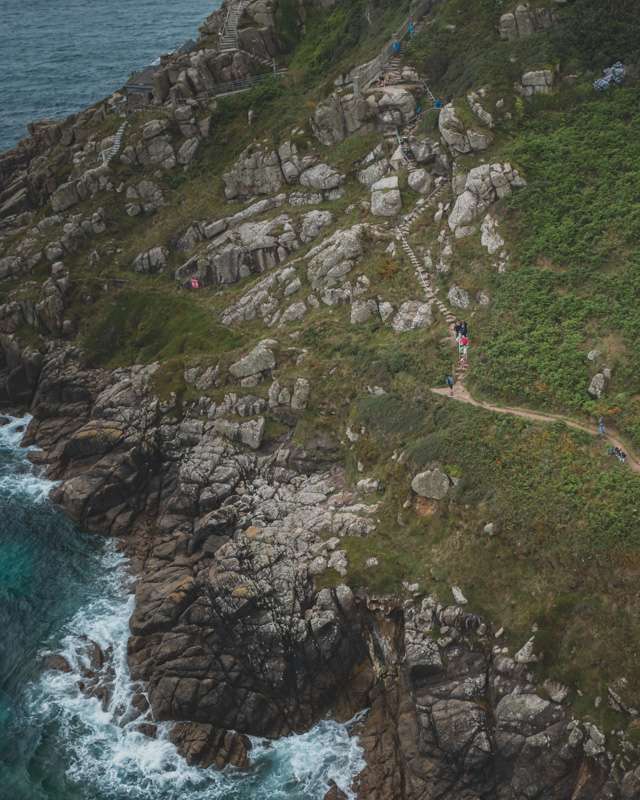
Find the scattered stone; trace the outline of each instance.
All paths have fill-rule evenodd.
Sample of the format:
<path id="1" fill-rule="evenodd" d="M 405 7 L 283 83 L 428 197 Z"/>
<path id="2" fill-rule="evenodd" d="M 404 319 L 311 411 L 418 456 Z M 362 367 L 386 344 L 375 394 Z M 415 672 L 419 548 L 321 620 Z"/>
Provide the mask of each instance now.
<path id="1" fill-rule="evenodd" d="M 402 208 L 402 203 L 399 189 L 398 188 L 398 179 L 397 175 L 393 175 L 381 179 L 372 185 L 371 204 L 371 213 L 378 216 L 397 216 L 400 212 Z"/>
<path id="2" fill-rule="evenodd" d="M 459 586 L 452 586 L 451 590 L 455 600 L 458 605 L 463 605 L 468 603 L 468 600 L 467 600 Z"/>
<path id="3" fill-rule="evenodd" d="M 359 494 L 367 495 L 372 494 L 378 491 L 380 487 L 380 483 L 379 480 L 371 478 L 366 478 L 357 482 L 356 488 Z"/>
<path id="4" fill-rule="evenodd" d="M 136 257 L 133 263 L 133 269 L 137 272 L 147 274 L 159 274 L 164 272 L 167 268 L 169 255 L 169 251 L 162 246 L 158 246 L 140 254 Z"/>
<path id="5" fill-rule="evenodd" d="M 443 498 L 449 491 L 451 484 L 448 476 L 437 468 L 432 471 L 430 470 L 417 474 L 412 481 L 411 487 L 418 495 L 438 500 Z"/>
<path id="6" fill-rule="evenodd" d="M 293 391 L 291 397 L 291 409 L 297 413 L 306 409 L 308 399 L 310 391 L 310 384 L 308 380 L 304 378 L 297 378 L 294 384 Z"/>
<path id="7" fill-rule="evenodd" d="M 515 662 L 523 664 L 536 662 L 540 659 L 533 652 L 535 636 L 532 636 L 516 654 L 514 658 Z"/>
<path id="8" fill-rule="evenodd" d="M 264 340 L 247 355 L 230 366 L 229 371 L 234 378 L 243 379 L 248 377 L 259 376 L 259 380 L 262 380 L 264 373 L 268 372 L 276 366 L 276 360 L 272 350 L 269 349 L 268 345 L 277 344 L 272 340 Z"/>
<path id="9" fill-rule="evenodd" d="M 467 291 L 454 284 L 450 289 L 448 293 L 448 299 L 450 304 L 456 308 L 465 309 L 469 308 L 470 300 L 469 295 Z"/>
<path id="10" fill-rule="evenodd" d="M 409 300 L 402 303 L 395 315 L 391 323 L 394 330 L 398 332 L 412 331 L 426 328 L 432 323 L 432 310 L 431 303 L 422 303 L 418 301 Z"/>
<path id="11" fill-rule="evenodd" d="M 600 399 L 605 387 L 605 376 L 601 373 L 597 373 L 592 379 L 588 391 L 589 395 L 595 399 L 599 400 Z"/>
<path id="12" fill-rule="evenodd" d="M 494 523 L 488 523 L 484 526 L 483 531 L 491 537 L 497 535 L 497 531 L 495 529 Z"/>

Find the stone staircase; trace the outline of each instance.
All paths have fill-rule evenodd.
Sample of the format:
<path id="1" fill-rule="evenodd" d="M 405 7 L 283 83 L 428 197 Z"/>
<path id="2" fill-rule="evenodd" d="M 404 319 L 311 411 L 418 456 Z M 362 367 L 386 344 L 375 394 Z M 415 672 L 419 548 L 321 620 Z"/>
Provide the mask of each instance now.
<path id="1" fill-rule="evenodd" d="M 223 35 L 220 41 L 220 52 L 235 50 L 237 49 L 237 29 L 239 21 L 246 7 L 250 4 L 250 0 L 241 0 L 231 6 L 226 22 Z"/>
<path id="2" fill-rule="evenodd" d="M 417 257 L 408 243 L 406 238 L 409 228 L 409 223 L 403 220 L 396 228 L 396 236 L 409 257 L 417 275 L 421 283 L 427 299 L 433 302 L 443 315 L 451 329 L 455 322 L 455 317 L 453 314 L 437 296 L 437 289 L 432 289 L 428 278 Z"/>
<path id="3" fill-rule="evenodd" d="M 389 77 L 390 84 L 395 84 L 402 83 L 402 69 L 404 59 L 410 49 L 412 39 L 405 39 L 400 43 L 399 51 L 390 60 L 385 74 Z M 423 20 L 414 25 L 414 39 L 422 31 L 426 24 Z"/>
<path id="4" fill-rule="evenodd" d="M 86 176 L 104 171 L 113 157 L 119 150 L 123 133 L 127 123 L 126 119 L 120 126 L 115 136 L 113 145 L 107 150 L 101 153 L 103 163 L 97 167 L 88 170 L 83 174 Z"/>

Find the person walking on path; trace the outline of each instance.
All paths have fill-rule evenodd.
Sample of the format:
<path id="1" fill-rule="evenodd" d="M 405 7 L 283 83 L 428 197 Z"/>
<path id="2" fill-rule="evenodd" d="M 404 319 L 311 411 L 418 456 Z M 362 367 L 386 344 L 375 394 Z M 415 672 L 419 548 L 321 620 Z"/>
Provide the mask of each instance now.
<path id="1" fill-rule="evenodd" d="M 412 41 L 414 32 L 414 27 L 412 23 L 409 28 L 410 38 Z"/>
<path id="2" fill-rule="evenodd" d="M 453 396 L 453 388 L 454 382 L 452 377 L 450 376 L 449 375 L 446 381 L 449 388 L 450 394 L 450 396 Z"/>
<path id="3" fill-rule="evenodd" d="M 599 437 L 603 437 L 605 430 L 605 421 L 603 416 L 601 415 L 599 418 L 598 423 Z"/>
<path id="4" fill-rule="evenodd" d="M 396 39 L 393 46 L 395 54 L 397 57 L 399 54 L 399 50 L 400 48 L 399 43 Z"/>
<path id="5" fill-rule="evenodd" d="M 459 341 L 460 335 L 460 331 L 462 326 L 460 321 L 456 321 L 454 328 L 456 341 Z"/>
<path id="6" fill-rule="evenodd" d="M 461 326 L 460 335 L 466 337 L 467 335 L 467 322 L 463 320 L 461 324 Z"/>

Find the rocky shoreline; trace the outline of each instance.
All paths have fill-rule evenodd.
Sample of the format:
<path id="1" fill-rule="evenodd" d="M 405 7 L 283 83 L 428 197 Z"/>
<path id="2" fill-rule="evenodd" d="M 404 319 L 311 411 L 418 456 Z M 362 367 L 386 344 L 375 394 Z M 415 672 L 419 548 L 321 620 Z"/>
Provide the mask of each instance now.
<path id="1" fill-rule="evenodd" d="M 128 652 L 132 677 L 146 690 L 136 698 L 145 732 L 153 736 L 153 720 L 175 720 L 174 741 L 189 764 L 248 765 L 249 735 L 271 738 L 307 730 L 328 713 L 343 721 L 364 709 L 371 709 L 356 729 L 365 749 L 367 766 L 355 782 L 359 799 L 504 797 L 603 798 L 636 796 L 637 778 L 630 771 L 620 785 L 605 754 L 603 733 L 572 719 L 571 709 L 540 694 L 537 677 L 508 656 L 482 619 L 456 606 L 443 606 L 431 596 L 406 600 L 369 597 L 345 584 L 319 590 L 314 583 L 327 569 L 342 572 L 346 564 L 340 543 L 344 536 L 365 536 L 375 525 L 375 506 L 362 506 L 356 492 L 345 487 L 344 473 L 329 442 L 320 441 L 304 452 L 286 435 L 263 452 L 229 442 L 209 423 L 164 415 L 148 387 L 154 367 L 136 367 L 109 372 L 85 369 L 80 351 L 70 346 L 52 346 L 35 378 L 26 442 L 43 448 L 31 455 L 58 482 L 52 497 L 71 518 L 95 530 L 120 537 L 138 575 Z"/>
<path id="2" fill-rule="evenodd" d="M 209 135 L 215 101 L 205 92 L 215 82 L 247 76 L 257 67 L 246 52 L 226 53 L 207 48 L 166 58 L 154 79 L 158 117 L 129 127 L 119 165 L 131 170 L 118 188 L 114 169 L 96 177 L 95 158 L 115 145 L 113 135 L 97 140 L 108 106 L 102 103 L 65 121 L 33 124 L 30 138 L 0 157 L 0 235 L 27 233 L 0 251 L 0 280 L 20 281 L 0 309 L 0 407 L 32 416 L 24 442 L 41 448 L 29 454 L 57 483 L 51 497 L 72 520 L 121 541 L 137 580 L 127 653 L 141 732 L 153 737 L 157 721 L 174 721 L 173 740 L 189 765 L 248 767 L 251 735 L 271 739 L 308 730 L 329 714 L 343 722 L 368 709 L 353 731 L 363 744 L 367 766 L 353 784 L 359 800 L 520 800 L 629 800 L 640 797 L 640 769 L 623 774 L 606 748 L 604 731 L 575 720 L 563 687 L 533 675 L 526 652 L 511 658 L 504 639 L 480 617 L 406 586 L 406 598 L 370 595 L 347 582 L 346 537 L 365 537 L 376 529 L 378 504 L 370 502 L 368 479 L 349 485 L 340 442 L 319 434 L 300 444 L 294 434 L 310 395 L 310 380 L 297 374 L 286 385 L 274 376 L 276 340 L 263 339 L 229 369 L 231 389 L 217 404 L 207 393 L 226 385 L 219 364 L 187 368 L 183 381 L 202 394 L 193 405 L 157 396 L 153 381 L 161 365 L 88 369 L 69 308 L 75 303 L 88 308 L 95 299 L 58 259 L 68 259 L 114 226 L 114 210 L 71 211 L 96 195 L 119 202 L 125 223 L 155 215 Z M 126 267 L 138 277 L 172 271 L 178 286 L 192 278 L 201 288 L 230 284 L 265 271 L 265 277 L 241 291 L 219 316 L 223 327 L 255 322 L 292 342 L 299 333 L 282 327 L 320 309 L 328 315 L 346 304 L 350 326 L 375 319 L 398 335 L 432 325 L 432 303 L 410 297 L 391 303 L 356 266 L 377 250 L 395 257 L 396 243 L 387 218 L 398 218 L 404 203 L 396 169 L 405 162 L 397 128 L 407 127 L 406 143 L 415 161 L 406 183 L 416 193 L 413 216 L 423 212 L 451 174 L 452 198 L 431 204 L 438 243 L 422 251 L 425 268 L 435 274 L 450 271 L 454 245 L 478 229 L 496 272 L 504 272 L 509 257 L 489 209 L 526 182 L 508 162 L 457 169 L 456 157 L 480 155 L 493 143 L 493 118 L 482 106 L 485 94 L 469 95 L 471 123 L 446 104 L 431 135 L 418 132 L 416 101 L 403 82 L 418 86 L 418 73 L 404 69 L 399 87 L 355 98 L 344 76 L 334 84 L 336 92 L 316 104 L 306 132 L 294 128 L 279 145 L 257 137 L 220 178 L 226 200 L 249 204 L 232 215 L 193 220 L 163 243 L 138 252 Z M 274 3 L 252 4 L 249 26 L 240 31 L 240 39 L 265 61 L 279 54 Z M 382 142 L 352 163 L 349 175 L 327 162 L 327 149 L 355 134 L 380 133 Z M 109 655 L 95 650 L 82 688 L 93 697 L 109 692 Z M 349 227 L 326 234 L 338 214 L 315 205 L 338 202 L 352 189 L 362 194 L 345 209 Z M 97 245 L 85 262 L 94 270 L 101 258 L 119 264 L 113 239 Z M 453 283 L 447 300 L 465 313 L 474 303 L 468 292 Z M 413 479 L 442 481 L 441 498 L 454 483 L 436 468 Z M 225 10 L 208 18 L 202 36 L 218 36 Z M 250 392 L 267 377 L 274 377 L 266 399 Z M 19 340 L 25 329 L 40 342 L 37 349 Z M 495 105 L 496 122 L 507 121 L 502 98 Z M 28 281 L 31 272 L 45 267 L 46 281 Z M 53 215 L 31 223 L 49 200 Z M 99 274 L 96 292 L 116 291 Z M 51 669 L 68 669 L 63 658 L 49 657 Z M 480 290 L 474 295 L 478 309 L 491 302 Z M 285 432 L 265 437 L 270 420 Z M 303 257 L 285 261 L 318 239 Z M 307 353 L 290 357 L 297 369 Z M 516 36 L 505 22 L 503 39 Z M 326 798 L 343 796 L 332 786 Z M 350 444 L 360 437 L 346 428 Z M 524 30 L 521 12 L 514 31 Z"/>

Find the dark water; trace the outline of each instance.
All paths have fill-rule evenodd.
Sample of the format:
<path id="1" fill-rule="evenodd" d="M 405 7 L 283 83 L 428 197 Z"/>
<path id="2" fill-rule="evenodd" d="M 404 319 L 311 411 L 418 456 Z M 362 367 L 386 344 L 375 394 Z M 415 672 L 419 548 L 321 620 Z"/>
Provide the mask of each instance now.
<path id="1" fill-rule="evenodd" d="M 14 420 L 0 431 L 0 800 L 322 800 L 330 777 L 346 791 L 364 764 L 358 741 L 348 737 L 348 727 L 326 720 L 305 735 L 286 738 L 266 748 L 256 740 L 249 772 L 203 770 L 188 767 L 169 740 L 170 723 L 160 724 L 156 741 L 143 736 L 131 716 L 132 690 L 126 660 L 126 646 L 133 599 L 128 592 L 125 562 L 110 542 L 81 530 L 46 499 L 52 484 L 38 476 L 20 445 L 22 420 Z M 110 699 L 105 708 L 97 698 L 89 698 L 76 687 L 80 671 L 88 664 L 87 641 L 97 642 L 113 671 Z M 42 658 L 49 652 L 63 653 L 73 668 L 70 674 L 47 669 Z"/>
<path id="2" fill-rule="evenodd" d="M 144 68 L 162 53 L 174 50 L 189 38 L 197 38 L 197 27 L 207 16 L 221 5 L 221 0 L 180 0 L 176 3 L 165 0 L 0 0 L 0 62 L 3 66 L 0 84 L 0 152 L 16 145 L 20 138 L 27 135 L 26 124 L 31 121 L 49 118 L 62 119 L 72 112 L 78 112 L 116 91 L 129 79 L 132 70 Z"/>

